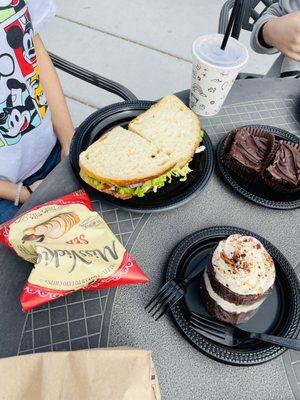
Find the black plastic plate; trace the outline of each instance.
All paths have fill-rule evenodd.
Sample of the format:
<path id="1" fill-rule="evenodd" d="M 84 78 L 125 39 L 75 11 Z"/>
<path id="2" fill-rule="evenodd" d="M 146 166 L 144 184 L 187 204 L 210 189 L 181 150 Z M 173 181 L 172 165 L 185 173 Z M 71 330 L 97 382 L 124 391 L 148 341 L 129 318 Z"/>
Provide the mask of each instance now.
<path id="1" fill-rule="evenodd" d="M 247 182 L 240 177 L 236 175 L 223 164 L 221 160 L 221 152 L 226 136 L 226 134 L 219 142 L 216 151 L 216 156 L 218 168 L 225 181 L 237 192 L 249 200 L 265 207 L 276 209 L 295 209 L 300 207 L 300 192 L 292 194 L 284 194 L 278 193 L 271 189 L 261 181 L 255 184 Z M 250 127 L 259 128 L 272 133 L 275 135 L 275 140 L 279 140 L 282 139 L 291 141 L 296 143 L 300 143 L 300 139 L 289 132 L 276 127 L 261 125 L 248 125 L 244 128 Z"/>
<path id="2" fill-rule="evenodd" d="M 219 241 L 235 233 L 254 236 L 262 242 L 274 260 L 276 268 L 276 281 L 272 292 L 261 306 L 255 316 L 245 323 L 237 325 L 244 329 L 250 331 L 268 333 L 285 337 L 297 337 L 300 318 L 300 287 L 298 278 L 287 260 L 278 249 L 265 239 L 250 231 L 234 227 L 221 226 L 204 229 L 193 234 L 184 239 L 172 252 L 166 267 L 165 281 L 175 278 L 183 278 L 193 271 L 200 271 L 206 267 L 212 252 Z M 190 285 L 183 300 L 172 307 L 170 313 L 176 326 L 183 335 L 194 347 L 210 357 L 227 364 L 246 366 L 264 363 L 273 359 L 284 352 L 285 348 L 253 340 L 236 347 L 223 346 L 206 338 L 192 329 L 187 322 L 188 314 L 192 311 L 208 315 L 201 301 L 199 288 L 200 280 Z"/>
<path id="3" fill-rule="evenodd" d="M 160 189 L 155 193 L 150 193 L 141 198 L 136 198 L 125 200 L 118 199 L 94 189 L 82 181 L 84 188 L 95 198 L 102 199 L 110 202 L 121 208 L 131 211 L 142 212 L 146 213 L 166 211 L 181 206 L 196 196 L 206 185 L 211 177 L 214 167 L 214 153 L 212 144 L 206 132 L 203 142 L 206 149 L 203 153 L 196 154 L 190 164 L 192 171 L 185 182 L 180 182 L 180 180 L 175 178 L 171 183 Z M 79 178 L 79 155 L 84 150 L 102 135 L 111 129 L 115 126 L 120 125 L 126 128 L 129 122 L 134 118 L 149 108 L 154 103 L 149 101 L 133 101 L 119 103 L 106 107 L 96 112 L 86 119 L 78 128 L 72 142 L 70 153 L 70 158 L 71 164 L 75 173 Z"/>

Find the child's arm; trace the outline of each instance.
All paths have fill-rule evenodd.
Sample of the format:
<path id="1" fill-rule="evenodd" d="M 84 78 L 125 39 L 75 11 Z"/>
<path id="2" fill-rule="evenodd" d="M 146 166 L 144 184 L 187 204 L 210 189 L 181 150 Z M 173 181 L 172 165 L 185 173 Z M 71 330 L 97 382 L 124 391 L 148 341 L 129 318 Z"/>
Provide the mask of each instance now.
<path id="1" fill-rule="evenodd" d="M 298 60 L 299 58 L 299 47 L 300 38 L 299 31 L 300 15 L 298 6 L 298 2 L 291 0 L 279 0 L 279 1 L 271 5 L 261 17 L 256 22 L 253 28 L 251 36 L 251 46 L 253 50 L 259 53 L 269 54 L 273 54 L 279 51 L 291 58 Z"/>
<path id="2" fill-rule="evenodd" d="M 71 140 L 74 133 L 74 129 L 58 77 L 50 58 L 45 48 L 39 35 L 35 35 L 34 40 L 38 62 L 40 69 L 40 77 L 47 99 L 51 111 L 54 130 L 61 144 L 62 150 L 62 159 L 68 154 Z M 14 201 L 16 197 L 17 184 L 1 180 L 0 181 L 0 199 L 4 199 Z M 23 187 L 20 194 L 20 203 L 24 203 L 29 198 L 30 194 L 28 190 L 24 187 Z M 42 181 L 38 181 L 30 186 L 32 191 L 36 189 Z"/>
<path id="3" fill-rule="evenodd" d="M 62 148 L 62 158 L 65 158 L 68 154 L 71 141 L 74 133 L 74 129 L 64 96 L 60 82 L 54 67 L 39 35 L 35 35 L 34 40 L 38 63 L 40 70 L 40 79 L 46 95 L 47 101 L 51 111 L 52 117 L 52 121 L 55 133 L 58 138 Z"/>

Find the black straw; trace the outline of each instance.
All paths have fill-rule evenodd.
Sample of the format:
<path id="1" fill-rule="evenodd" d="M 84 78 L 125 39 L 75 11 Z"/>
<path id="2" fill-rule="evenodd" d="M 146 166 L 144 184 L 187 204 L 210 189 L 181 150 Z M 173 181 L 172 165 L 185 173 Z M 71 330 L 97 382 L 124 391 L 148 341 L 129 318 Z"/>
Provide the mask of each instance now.
<path id="1" fill-rule="evenodd" d="M 226 30 L 221 46 L 221 50 L 225 50 L 230 34 L 234 23 L 239 13 L 241 4 L 241 0 L 235 0 L 235 1 L 230 17 Z"/>
<path id="2" fill-rule="evenodd" d="M 235 19 L 233 27 L 231 36 L 236 39 L 238 40 L 240 35 L 242 25 L 246 7 L 248 3 L 247 1 L 241 1 L 240 5 L 239 10 Z"/>

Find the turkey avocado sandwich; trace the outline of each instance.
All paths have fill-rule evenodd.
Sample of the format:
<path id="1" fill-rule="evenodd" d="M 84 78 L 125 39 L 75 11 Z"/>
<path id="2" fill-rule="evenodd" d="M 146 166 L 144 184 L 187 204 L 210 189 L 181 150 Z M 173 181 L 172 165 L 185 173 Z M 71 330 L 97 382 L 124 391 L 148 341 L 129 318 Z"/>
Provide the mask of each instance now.
<path id="1" fill-rule="evenodd" d="M 129 123 L 128 130 L 117 127 L 103 135 L 86 150 L 80 154 L 80 177 L 91 186 L 100 191 L 125 200 L 134 197 L 142 197 L 149 192 L 155 192 L 172 181 L 174 177 L 185 181 L 190 170 L 189 164 L 195 153 L 204 150 L 204 146 L 200 146 L 203 136 L 198 118 L 183 102 L 173 95 L 167 95 L 148 110 Z"/>

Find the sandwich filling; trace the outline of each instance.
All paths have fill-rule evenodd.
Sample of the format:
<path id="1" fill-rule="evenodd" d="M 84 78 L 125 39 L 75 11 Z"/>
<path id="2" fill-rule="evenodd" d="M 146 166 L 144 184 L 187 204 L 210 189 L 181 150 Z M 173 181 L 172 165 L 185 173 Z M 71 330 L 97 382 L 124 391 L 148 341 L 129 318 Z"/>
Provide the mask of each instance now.
<path id="1" fill-rule="evenodd" d="M 109 190 L 109 191 L 118 193 L 122 195 L 128 195 L 133 196 L 142 197 L 150 191 L 156 192 L 160 188 L 164 186 L 166 182 L 171 183 L 174 176 L 175 177 L 179 177 L 181 181 L 186 181 L 188 173 L 193 170 L 188 166 L 189 162 L 182 168 L 175 167 L 167 173 L 153 179 L 144 182 L 140 184 L 136 184 L 122 187 L 115 185 L 110 185 L 88 176 L 88 178 L 92 185 L 95 186 L 99 191 L 101 188 Z"/>
<path id="2" fill-rule="evenodd" d="M 171 183 L 173 178 L 173 177 L 180 178 L 181 183 L 186 180 L 188 175 L 192 170 L 189 166 L 189 164 L 192 159 L 190 159 L 182 168 L 175 167 L 166 173 L 162 175 L 144 182 L 137 183 L 126 186 L 120 186 L 106 183 L 96 179 L 90 176 L 87 177 L 91 184 L 93 186 L 97 188 L 97 190 L 103 190 L 108 191 L 111 193 L 117 193 L 121 196 L 125 196 L 129 198 L 133 196 L 142 197 L 147 193 L 152 191 L 156 193 L 158 189 L 162 188 L 166 183 Z M 199 153 L 205 150 L 205 146 L 200 146 L 196 149 L 195 153 Z M 203 130 L 200 133 L 200 142 L 202 141 L 204 134 Z"/>

